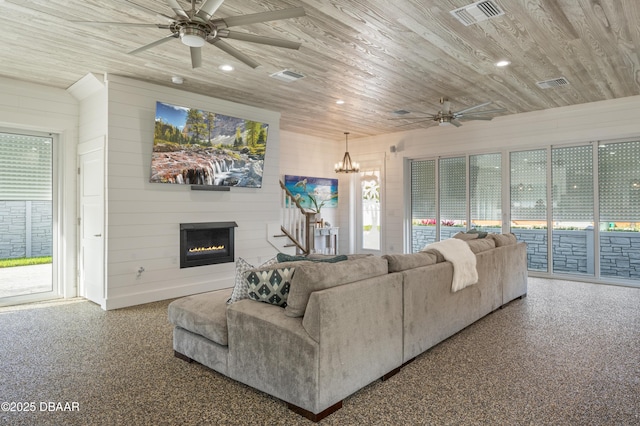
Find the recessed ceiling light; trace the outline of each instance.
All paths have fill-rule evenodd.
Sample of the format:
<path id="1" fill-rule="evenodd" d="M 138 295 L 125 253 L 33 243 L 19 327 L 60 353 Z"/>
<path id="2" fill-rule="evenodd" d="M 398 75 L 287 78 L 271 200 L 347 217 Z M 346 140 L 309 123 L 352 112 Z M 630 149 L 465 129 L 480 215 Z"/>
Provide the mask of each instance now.
<path id="1" fill-rule="evenodd" d="M 234 70 L 234 68 L 232 65 L 226 64 L 224 64 L 217 67 L 221 70 L 227 72 L 229 72 Z"/>
<path id="2" fill-rule="evenodd" d="M 340 99 L 341 100 L 337 100 L 336 103 L 336 104 L 341 105 L 342 105 L 346 102 L 345 101 Z"/>
<path id="3" fill-rule="evenodd" d="M 501 60 L 497 62 L 496 61 L 495 66 L 500 67 L 505 67 L 511 64 L 511 62 L 507 60 Z"/>
<path id="4" fill-rule="evenodd" d="M 171 79 L 174 84 L 183 84 L 184 80 L 182 77 L 178 76 L 173 76 Z"/>

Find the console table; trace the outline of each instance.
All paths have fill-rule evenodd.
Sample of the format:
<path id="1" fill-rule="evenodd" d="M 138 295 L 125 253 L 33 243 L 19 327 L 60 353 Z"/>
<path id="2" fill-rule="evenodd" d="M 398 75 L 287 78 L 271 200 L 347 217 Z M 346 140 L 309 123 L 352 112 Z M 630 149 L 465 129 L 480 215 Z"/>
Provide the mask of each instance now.
<path id="1" fill-rule="evenodd" d="M 314 247 L 315 253 L 328 254 L 338 254 L 338 235 L 339 227 L 318 227 L 314 229 Z"/>

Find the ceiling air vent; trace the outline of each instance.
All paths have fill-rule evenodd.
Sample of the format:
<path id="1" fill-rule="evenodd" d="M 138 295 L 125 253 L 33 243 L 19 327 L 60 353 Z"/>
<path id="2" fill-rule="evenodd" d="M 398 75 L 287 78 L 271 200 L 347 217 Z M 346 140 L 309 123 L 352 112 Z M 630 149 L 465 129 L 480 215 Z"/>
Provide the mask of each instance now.
<path id="1" fill-rule="evenodd" d="M 569 83 L 567 79 L 563 77 L 559 77 L 559 78 L 550 79 L 550 80 L 535 82 L 537 86 L 543 89 L 547 89 L 552 88 L 569 85 Z"/>
<path id="2" fill-rule="evenodd" d="M 499 16 L 504 15 L 504 11 L 493 1 L 486 1 L 482 0 L 461 8 L 450 11 L 453 16 L 466 26 L 469 26 L 485 20 Z"/>
<path id="3" fill-rule="evenodd" d="M 304 75 L 288 70 L 284 70 L 280 71 L 270 75 L 270 77 L 289 83 L 289 82 L 293 82 L 305 77 Z"/>
<path id="4" fill-rule="evenodd" d="M 410 113 L 411 112 L 403 109 L 399 109 L 391 112 L 396 115 L 405 115 Z"/>

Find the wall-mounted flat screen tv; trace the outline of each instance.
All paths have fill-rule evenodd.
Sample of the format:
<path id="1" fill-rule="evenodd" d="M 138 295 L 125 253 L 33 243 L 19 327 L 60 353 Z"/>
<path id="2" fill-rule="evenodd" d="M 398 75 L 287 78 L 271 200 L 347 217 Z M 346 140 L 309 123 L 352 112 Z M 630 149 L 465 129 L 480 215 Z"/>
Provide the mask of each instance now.
<path id="1" fill-rule="evenodd" d="M 154 139 L 151 166 L 150 182 L 159 183 L 260 188 L 262 184 L 264 161 L 268 136 L 268 124 L 196 109 L 160 102 L 156 102 L 156 109 Z"/>

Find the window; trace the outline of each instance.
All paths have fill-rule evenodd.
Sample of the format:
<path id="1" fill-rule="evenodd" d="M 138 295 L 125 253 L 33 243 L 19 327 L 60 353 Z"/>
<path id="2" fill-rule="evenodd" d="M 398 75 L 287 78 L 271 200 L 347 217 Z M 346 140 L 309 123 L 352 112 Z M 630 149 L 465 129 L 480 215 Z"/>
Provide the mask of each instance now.
<path id="1" fill-rule="evenodd" d="M 418 252 L 426 245 L 436 241 L 450 238 L 457 233 L 466 231 L 467 225 L 471 219 L 471 227 L 482 228 L 492 232 L 500 232 L 501 228 L 502 197 L 501 168 L 501 153 L 472 155 L 467 162 L 467 157 L 442 158 L 437 160 L 417 160 L 411 162 L 411 213 L 412 225 L 411 242 L 412 252 Z M 467 189 L 467 174 L 469 178 L 469 189 Z"/>
<path id="2" fill-rule="evenodd" d="M 411 162 L 411 251 L 418 252 L 428 243 L 448 238 L 467 227 L 483 229 L 489 232 L 504 232 L 503 213 L 506 207 L 510 218 L 509 229 L 519 240 L 527 243 L 528 270 L 535 272 L 582 276 L 640 282 L 640 140 L 624 142 L 602 143 L 591 142 L 572 146 L 548 146 L 542 149 L 509 152 L 509 171 L 502 170 L 503 157 L 500 153 L 480 154 L 431 160 L 415 160 Z M 504 193 L 509 199 L 503 199 L 503 186 L 507 181 L 510 189 Z"/>
<path id="3" fill-rule="evenodd" d="M 411 161 L 411 217 L 412 225 L 411 240 L 412 252 L 418 252 L 429 243 L 436 241 L 436 166 L 435 160 Z"/>
<path id="4" fill-rule="evenodd" d="M 600 234 L 600 276 L 627 278 L 640 280 L 640 141 L 623 143 L 601 144 L 598 148 L 598 163 Z"/>
<path id="5" fill-rule="evenodd" d="M 444 158 L 439 160 L 439 196 L 440 218 L 440 240 L 450 238 L 455 234 L 461 231 L 465 231 L 467 221 L 466 175 L 466 161 L 465 157 L 457 157 L 453 158 Z"/>
<path id="6" fill-rule="evenodd" d="M 547 149 L 538 150 L 518 152 L 512 152 L 510 156 L 510 189 L 511 211 L 511 230 L 518 239 L 527 243 L 528 266 L 530 270 L 548 271 L 547 219 Z"/>
<path id="7" fill-rule="evenodd" d="M 553 220 L 552 237 L 552 248 L 553 272 L 594 275 L 594 238 L 593 229 L 594 207 L 593 174 L 593 154 L 591 145 L 583 146 L 552 149 L 552 216 Z"/>
<path id="8" fill-rule="evenodd" d="M 501 153 L 494 154 L 472 155 L 469 158 L 470 167 L 469 171 L 471 227 L 484 230 L 490 232 L 500 233 L 502 228 L 502 186 Z"/>
<path id="9" fill-rule="evenodd" d="M 0 200 L 25 201 L 52 201 L 52 138 L 18 134 L 0 133 Z"/>

